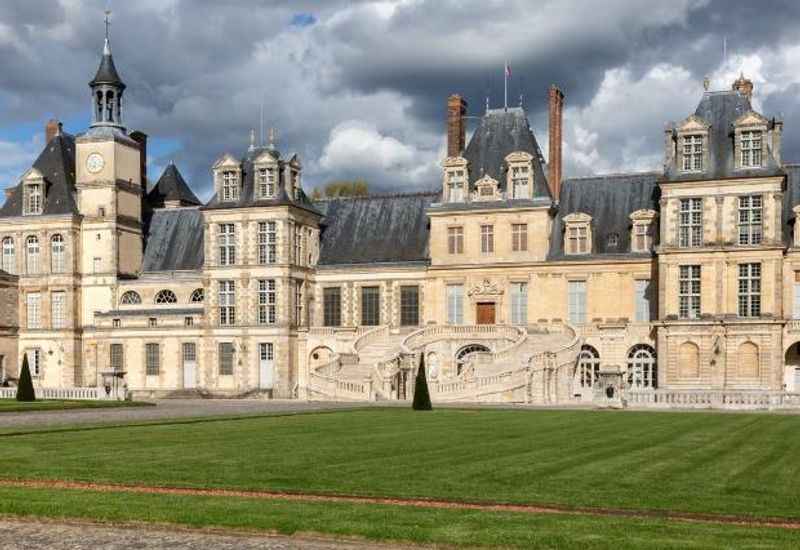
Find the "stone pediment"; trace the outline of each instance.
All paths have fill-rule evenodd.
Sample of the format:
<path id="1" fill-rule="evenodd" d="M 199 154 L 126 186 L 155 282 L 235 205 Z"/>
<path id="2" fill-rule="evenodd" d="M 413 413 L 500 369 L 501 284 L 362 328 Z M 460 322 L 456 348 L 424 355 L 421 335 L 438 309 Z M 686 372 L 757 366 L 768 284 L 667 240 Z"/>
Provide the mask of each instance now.
<path id="1" fill-rule="evenodd" d="M 460 157 L 447 157 L 443 162 L 443 167 L 464 167 L 469 163 L 464 157 L 458 156 Z"/>
<path id="2" fill-rule="evenodd" d="M 278 162 L 275 151 L 270 150 L 266 150 L 261 152 L 254 158 L 253 162 L 259 164 L 277 164 Z"/>
<path id="3" fill-rule="evenodd" d="M 38 181 L 43 180 L 44 176 L 37 168 L 32 167 L 26 171 L 23 175 L 21 179 L 24 181 Z"/>
<path id="4" fill-rule="evenodd" d="M 576 212 L 568 215 L 564 216 L 563 221 L 568 224 L 571 223 L 591 223 L 592 218 L 589 214 L 581 212 Z"/>
<path id="5" fill-rule="evenodd" d="M 213 169 L 233 167 L 239 169 L 239 162 L 230 154 L 226 154 L 216 161 L 212 167 Z"/>
<path id="6" fill-rule="evenodd" d="M 768 121 L 765 117 L 758 113 L 754 111 L 749 111 L 738 118 L 734 123 L 735 127 L 746 126 L 768 126 Z"/>
<path id="7" fill-rule="evenodd" d="M 688 117 L 678 124 L 677 131 L 682 133 L 693 132 L 707 132 L 710 126 L 710 124 L 702 118 L 693 114 Z"/>
<path id="8" fill-rule="evenodd" d="M 657 216 L 657 212 L 655 210 L 647 209 L 641 209 L 637 210 L 630 214 L 630 219 L 633 221 L 648 221 L 652 220 Z"/>
<path id="9" fill-rule="evenodd" d="M 511 153 L 505 157 L 505 161 L 510 164 L 510 163 L 529 162 L 533 159 L 532 155 L 524 151 L 516 151 Z"/>
<path id="10" fill-rule="evenodd" d="M 489 279 L 484 279 L 481 283 L 472 287 L 468 292 L 468 296 L 472 297 L 475 296 L 500 296 L 505 292 L 496 283 L 492 283 Z"/>

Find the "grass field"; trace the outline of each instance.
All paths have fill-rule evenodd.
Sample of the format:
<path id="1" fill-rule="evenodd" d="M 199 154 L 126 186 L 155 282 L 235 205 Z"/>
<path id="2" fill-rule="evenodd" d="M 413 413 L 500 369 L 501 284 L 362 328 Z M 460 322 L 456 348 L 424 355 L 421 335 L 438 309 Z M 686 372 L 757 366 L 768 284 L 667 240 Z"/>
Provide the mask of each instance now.
<path id="1" fill-rule="evenodd" d="M 25 466 L 0 470 L 0 477 L 206 488 L 222 488 L 445 499 L 481 502 L 504 502 L 724 514 L 757 518 L 771 517 L 800 518 L 800 415 L 484 410 L 437 410 L 429 414 L 400 409 L 372 409 L 359 411 L 190 422 L 167 422 L 146 426 L 46 431 L 22 435 L 0 436 L 0 463 Z M 463 541 L 479 544 L 504 544 L 523 547 L 530 545 L 533 526 L 551 547 L 639 547 L 631 537 L 665 542 L 648 547 L 747 547 L 746 541 L 775 541 L 760 547 L 800 546 L 800 532 L 713 525 L 690 525 L 658 520 L 580 516 L 554 516 L 403 508 L 377 527 L 370 511 L 393 507 L 342 503 L 286 503 L 190 496 L 83 494 L 77 505 L 57 506 L 61 499 L 76 499 L 75 491 L 51 491 L 56 497 L 41 490 L 1 488 L 0 512 L 44 514 L 56 508 L 91 517 L 99 510 L 124 516 L 148 515 L 125 504 L 139 499 L 157 503 L 154 520 L 215 524 L 261 522 L 261 528 L 307 530 L 431 542 Z M 194 499 L 191 506 L 171 507 L 171 499 Z M 265 520 L 258 508 L 282 509 Z M 300 521 L 287 511 L 307 506 Z M 224 521 L 225 510 L 249 510 Z M 575 524 L 575 536 L 562 534 L 566 523 Z M 557 536 L 570 536 L 571 544 L 553 544 Z M 417 516 L 418 529 L 404 523 Z M 507 529 L 496 532 L 490 526 L 507 524 Z M 588 545 L 592 532 L 597 546 Z M 440 536 L 450 528 L 450 538 Z"/>
<path id="2" fill-rule="evenodd" d="M 75 400 L 38 400 L 31 402 L 20 402 L 13 399 L 0 399 L 0 413 L 11 412 L 45 411 L 60 410 L 83 409 L 97 409 L 140 406 L 151 406 L 151 403 L 142 402 L 120 401 Z"/>

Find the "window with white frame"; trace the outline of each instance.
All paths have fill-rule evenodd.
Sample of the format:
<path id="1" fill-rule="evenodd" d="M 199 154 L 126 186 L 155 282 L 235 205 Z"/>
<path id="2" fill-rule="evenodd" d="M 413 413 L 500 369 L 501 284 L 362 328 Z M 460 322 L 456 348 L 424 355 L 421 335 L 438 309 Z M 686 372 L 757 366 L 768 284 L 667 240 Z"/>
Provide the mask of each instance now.
<path id="1" fill-rule="evenodd" d="M 232 280 L 221 280 L 219 283 L 219 325 L 234 325 L 236 321 L 235 306 L 235 282 Z"/>
<path id="2" fill-rule="evenodd" d="M 652 247 L 652 237 L 651 232 L 652 224 L 650 223 L 634 223 L 633 228 L 632 251 L 637 252 L 649 252 Z"/>
<path id="3" fill-rule="evenodd" d="M 464 198 L 465 194 L 464 191 L 466 184 L 465 170 L 461 169 L 448 171 L 448 201 L 453 203 L 460 202 L 464 202 Z"/>
<path id="4" fill-rule="evenodd" d="M 51 241 L 51 273 L 63 273 L 66 269 L 66 251 L 65 242 L 63 236 L 58 234 L 52 236 Z"/>
<path id="5" fill-rule="evenodd" d="M 635 320 L 638 322 L 647 322 L 651 320 L 652 316 L 652 286 L 650 280 L 642 279 L 638 279 L 634 281 L 635 283 Z"/>
<path id="6" fill-rule="evenodd" d="M 223 342 L 218 344 L 219 375 L 233 375 L 234 367 L 234 345 L 230 342 Z"/>
<path id="7" fill-rule="evenodd" d="M 512 224 L 512 251 L 517 252 L 528 251 L 528 228 L 527 224 Z"/>
<path id="8" fill-rule="evenodd" d="M 219 265 L 224 266 L 234 265 L 236 262 L 236 243 L 235 224 L 219 224 L 218 227 Z"/>
<path id="9" fill-rule="evenodd" d="M 28 360 L 30 373 L 32 377 L 37 377 L 41 376 L 42 372 L 42 358 L 41 349 L 37 348 L 33 348 L 26 351 Z"/>
<path id="10" fill-rule="evenodd" d="M 751 195 L 749 196 L 741 196 L 738 200 L 738 220 L 739 238 L 738 240 L 740 245 L 755 245 L 761 243 L 763 234 L 762 227 L 762 199 L 761 195 Z"/>
<path id="11" fill-rule="evenodd" d="M 463 227 L 448 227 L 448 254 L 462 254 L 464 250 L 464 240 Z"/>
<path id="12" fill-rule="evenodd" d="M 294 282 L 294 325 L 299 326 L 304 325 L 304 281 L 297 278 Z"/>
<path id="13" fill-rule="evenodd" d="M 515 282 L 511 284 L 511 322 L 515 325 L 527 325 L 528 293 L 528 284 L 525 282 Z"/>
<path id="14" fill-rule="evenodd" d="M 134 291 L 126 291 L 122 296 L 120 300 L 120 305 L 137 305 L 141 304 L 141 298 L 139 294 Z"/>
<path id="15" fill-rule="evenodd" d="M 700 317 L 701 307 L 701 265 L 684 265 L 679 267 L 679 317 L 683 319 L 696 319 Z"/>
<path id="16" fill-rule="evenodd" d="M 32 183 L 30 184 L 26 184 L 24 189 L 25 193 L 25 198 L 24 203 L 25 207 L 24 211 L 24 215 L 38 215 L 43 213 L 43 183 Z"/>
<path id="17" fill-rule="evenodd" d="M 530 170 L 528 166 L 512 166 L 512 199 L 521 199 L 530 198 L 529 187 L 529 180 Z"/>
<path id="18" fill-rule="evenodd" d="M 680 200 L 679 223 L 679 246 L 683 248 L 696 247 L 702 246 L 703 242 L 703 202 L 701 198 L 686 198 Z"/>
<path id="19" fill-rule="evenodd" d="M 275 324 L 277 319 L 276 286 L 276 282 L 274 279 L 258 280 L 258 323 L 264 325 L 270 325 Z"/>
<path id="20" fill-rule="evenodd" d="M 110 366 L 113 371 L 124 371 L 124 351 L 123 344 L 116 343 L 112 343 L 110 346 Z"/>
<path id="21" fill-rule="evenodd" d="M 222 173 L 222 201 L 236 201 L 239 197 L 239 183 L 238 172 L 231 170 L 227 170 Z"/>
<path id="22" fill-rule="evenodd" d="M 66 293 L 62 291 L 51 292 L 51 324 L 54 329 L 60 329 L 66 327 Z"/>
<path id="23" fill-rule="evenodd" d="M 158 305 L 177 304 L 177 298 L 173 291 L 165 289 L 158 292 L 155 297 L 154 303 Z"/>
<path id="24" fill-rule="evenodd" d="M 41 328 L 41 295 L 38 293 L 28 293 L 26 298 L 27 310 L 27 327 L 30 329 L 36 329 Z"/>
<path id="25" fill-rule="evenodd" d="M 568 315 L 570 324 L 582 324 L 586 323 L 586 281 L 568 281 Z"/>
<path id="26" fill-rule="evenodd" d="M 481 252 L 484 254 L 489 254 L 494 252 L 494 225 L 480 225 L 481 243 Z"/>
<path id="27" fill-rule="evenodd" d="M 588 225 L 572 225 L 567 227 L 567 254 L 585 254 L 589 252 L 589 248 Z"/>
<path id="28" fill-rule="evenodd" d="M 274 168 L 266 167 L 258 168 L 257 178 L 258 184 L 258 194 L 259 198 L 271 198 L 275 196 L 276 181 Z"/>
<path id="29" fill-rule="evenodd" d="M 761 263 L 747 263 L 745 264 L 739 264 L 738 285 L 738 315 L 741 317 L 759 317 L 761 314 Z"/>
<path id="30" fill-rule="evenodd" d="M 298 224 L 295 224 L 294 229 L 294 263 L 297 265 L 302 265 L 303 255 L 303 235 L 302 226 Z"/>
<path id="31" fill-rule="evenodd" d="M 578 382 L 581 388 L 592 388 L 599 379 L 600 363 L 600 356 L 598 351 L 593 346 L 587 345 L 582 345 L 578 360 Z"/>
<path id="32" fill-rule="evenodd" d="M 146 376 L 158 376 L 160 372 L 160 346 L 156 343 L 148 343 L 145 345 L 146 357 Z"/>
<path id="33" fill-rule="evenodd" d="M 463 285 L 447 285 L 447 301 L 448 323 L 452 325 L 460 325 L 464 323 L 463 307 L 464 303 L 464 289 Z"/>
<path id="34" fill-rule="evenodd" d="M 40 247 L 38 238 L 34 236 L 29 236 L 26 241 L 26 274 L 33 275 L 40 273 Z"/>
<path id="35" fill-rule="evenodd" d="M 794 283 L 793 287 L 794 292 L 793 301 L 793 319 L 800 319 L 800 271 L 794 271 Z M 797 388 L 800 389 L 800 386 Z"/>
<path id="36" fill-rule="evenodd" d="M 190 297 L 190 303 L 203 303 L 204 299 L 204 288 L 198 288 L 193 291 Z"/>
<path id="37" fill-rule="evenodd" d="M 273 221 L 267 222 L 259 222 L 258 227 L 258 260 L 260 265 L 274 264 L 277 260 L 277 224 Z"/>
<path id="38" fill-rule="evenodd" d="M 682 153 L 683 161 L 683 171 L 698 172 L 703 170 L 703 143 L 704 139 L 702 135 L 687 135 L 683 137 L 683 149 Z"/>
<path id="39" fill-rule="evenodd" d="M 762 167 L 762 131 L 742 131 L 740 135 L 740 165 L 744 168 Z"/>
<path id="40" fill-rule="evenodd" d="M 13 237 L 5 237 L 2 242 L 2 270 L 10 274 L 16 274 L 16 262 L 15 243 Z"/>
<path id="41" fill-rule="evenodd" d="M 638 344 L 631 349 L 628 355 L 627 369 L 628 379 L 628 386 L 632 389 L 655 389 L 657 386 L 657 367 L 655 350 L 651 346 L 644 344 Z"/>

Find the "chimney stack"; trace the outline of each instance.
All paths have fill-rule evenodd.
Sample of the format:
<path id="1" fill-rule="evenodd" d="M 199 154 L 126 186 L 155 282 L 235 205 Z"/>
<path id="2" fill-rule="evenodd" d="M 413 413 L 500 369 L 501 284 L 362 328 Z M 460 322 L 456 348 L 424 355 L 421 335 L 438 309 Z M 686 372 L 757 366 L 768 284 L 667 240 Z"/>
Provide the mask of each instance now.
<path id="1" fill-rule="evenodd" d="M 49 143 L 52 139 L 61 133 L 61 124 L 58 120 L 54 119 L 50 119 L 47 123 L 45 129 L 45 144 Z"/>
<path id="2" fill-rule="evenodd" d="M 454 94 L 448 97 L 447 110 L 447 157 L 460 157 L 465 148 L 466 129 L 465 118 L 467 111 L 467 103 L 459 94 Z"/>
<path id="3" fill-rule="evenodd" d="M 552 196 L 555 201 L 559 201 L 562 173 L 562 135 L 564 95 L 558 87 L 551 85 L 549 92 L 549 144 L 548 167 L 548 181 Z"/>
<path id="4" fill-rule="evenodd" d="M 140 145 L 140 171 L 143 194 L 147 194 L 147 146 L 148 136 L 143 132 L 137 130 L 130 133 L 130 137 Z"/>

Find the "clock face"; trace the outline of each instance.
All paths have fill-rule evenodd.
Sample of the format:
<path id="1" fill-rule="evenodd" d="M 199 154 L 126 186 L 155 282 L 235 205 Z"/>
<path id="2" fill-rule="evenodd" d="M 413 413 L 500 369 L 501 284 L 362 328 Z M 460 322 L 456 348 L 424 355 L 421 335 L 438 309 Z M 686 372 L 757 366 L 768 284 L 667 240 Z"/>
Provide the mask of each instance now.
<path id="1" fill-rule="evenodd" d="M 86 167 L 89 172 L 94 174 L 100 172 L 103 168 L 105 163 L 103 156 L 99 153 L 91 153 L 86 160 Z"/>

